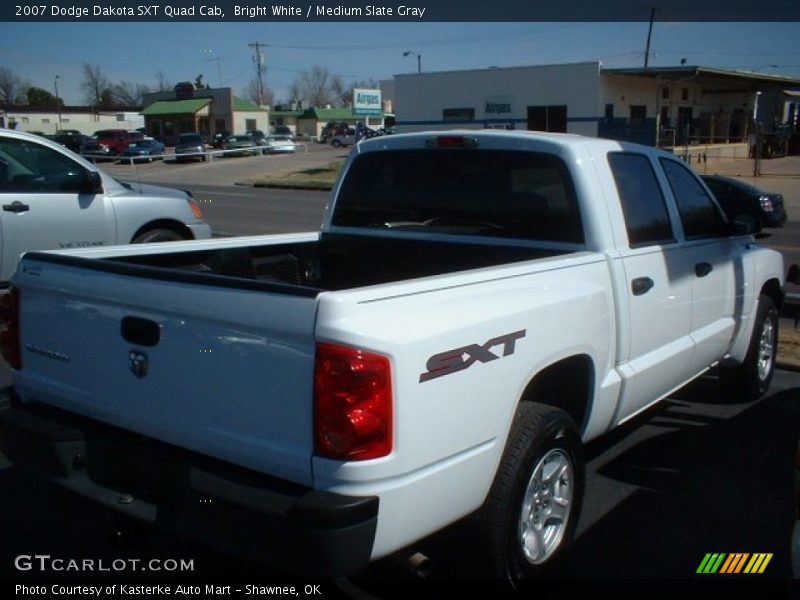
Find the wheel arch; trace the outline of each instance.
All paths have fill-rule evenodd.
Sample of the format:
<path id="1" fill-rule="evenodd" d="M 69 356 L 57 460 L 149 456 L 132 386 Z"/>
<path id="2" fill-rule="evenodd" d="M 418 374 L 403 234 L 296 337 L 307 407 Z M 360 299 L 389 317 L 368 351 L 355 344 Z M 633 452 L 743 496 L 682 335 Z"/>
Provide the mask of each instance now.
<path id="1" fill-rule="evenodd" d="M 773 301 L 773 302 L 780 313 L 784 298 L 784 293 L 780 281 L 776 278 L 772 278 L 764 283 L 760 291 L 760 295 L 763 294 L 769 296 Z"/>
<path id="2" fill-rule="evenodd" d="M 520 402 L 533 402 L 555 407 L 565 411 L 573 420 L 579 432 L 584 433 L 591 411 L 595 378 L 595 367 L 592 358 L 586 354 L 575 354 L 558 360 L 538 370 L 526 386 L 520 398 Z"/>
<path id="3" fill-rule="evenodd" d="M 194 239 L 194 236 L 190 229 L 183 223 L 177 220 L 171 219 L 159 219 L 157 220 L 149 221 L 140 227 L 130 238 L 130 243 L 141 235 L 149 231 L 159 229 L 166 229 L 174 232 L 180 235 L 183 239 L 188 240 Z"/>

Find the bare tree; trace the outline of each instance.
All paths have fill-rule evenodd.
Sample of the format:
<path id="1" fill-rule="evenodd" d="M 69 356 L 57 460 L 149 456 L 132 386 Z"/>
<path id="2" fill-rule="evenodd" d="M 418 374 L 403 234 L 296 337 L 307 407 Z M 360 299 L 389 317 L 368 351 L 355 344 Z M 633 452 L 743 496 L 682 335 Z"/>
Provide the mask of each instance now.
<path id="1" fill-rule="evenodd" d="M 0 103 L 4 108 L 17 103 L 26 98 L 27 89 L 31 86 L 28 82 L 15 74 L 9 69 L 5 67 L 0 67 Z"/>
<path id="2" fill-rule="evenodd" d="M 320 107 L 330 104 L 334 104 L 336 100 L 333 88 L 333 84 L 334 76 L 324 67 L 315 64 L 310 71 L 303 71 L 297 77 L 292 87 L 298 94 L 297 99 L 302 100 L 307 106 Z"/>
<path id="3" fill-rule="evenodd" d="M 171 91 L 174 86 L 169 80 L 166 75 L 163 71 L 159 71 L 156 76 L 157 78 L 156 91 L 160 92 L 164 92 Z"/>
<path id="4" fill-rule="evenodd" d="M 142 98 L 144 94 L 150 91 L 149 86 L 142 84 L 137 84 L 125 81 L 121 81 L 113 86 L 112 91 L 115 103 L 121 106 L 126 106 L 130 107 L 137 106 L 141 106 L 143 102 Z"/>
<path id="5" fill-rule="evenodd" d="M 104 75 L 100 66 L 90 64 L 86 62 L 83 65 L 84 80 L 82 86 L 85 96 L 85 101 L 92 106 L 102 105 L 105 97 L 106 101 L 110 95 L 111 84 L 108 78 Z"/>
<path id="6" fill-rule="evenodd" d="M 263 98 L 261 96 L 261 91 L 259 81 L 257 78 L 252 78 L 249 83 L 246 90 L 246 97 L 254 103 L 258 104 L 263 100 L 263 104 L 267 106 L 274 106 L 274 93 L 269 88 L 265 86 L 263 92 Z"/>

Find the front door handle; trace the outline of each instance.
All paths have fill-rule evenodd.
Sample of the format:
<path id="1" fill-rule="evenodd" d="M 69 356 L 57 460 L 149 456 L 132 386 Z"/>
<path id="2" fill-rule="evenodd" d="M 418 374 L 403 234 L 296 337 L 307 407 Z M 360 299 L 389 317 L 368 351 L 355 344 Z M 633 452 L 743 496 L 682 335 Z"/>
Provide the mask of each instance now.
<path id="1" fill-rule="evenodd" d="M 3 211 L 15 213 L 20 213 L 25 212 L 30 210 L 30 206 L 19 201 L 15 201 L 12 203 L 3 205 Z"/>
<path id="2" fill-rule="evenodd" d="M 695 264 L 695 272 L 698 277 L 704 277 L 711 273 L 714 267 L 709 263 L 705 262 Z"/>
<path id="3" fill-rule="evenodd" d="M 631 281 L 631 290 L 634 296 L 639 296 L 644 294 L 654 287 L 654 281 L 649 277 L 639 277 Z"/>

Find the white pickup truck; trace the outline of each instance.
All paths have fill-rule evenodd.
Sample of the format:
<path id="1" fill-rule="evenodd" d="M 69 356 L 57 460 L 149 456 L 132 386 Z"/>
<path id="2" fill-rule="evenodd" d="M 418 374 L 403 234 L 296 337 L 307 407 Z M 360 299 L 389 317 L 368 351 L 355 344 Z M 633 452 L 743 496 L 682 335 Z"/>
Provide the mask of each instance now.
<path id="1" fill-rule="evenodd" d="M 578 136 L 524 132 L 462 131 L 399 135 L 366 141 L 354 148 L 333 191 L 321 232 L 26 254 L 5 300 L 4 355 L 15 370 L 15 387 L 0 417 L 0 447 L 10 460 L 112 507 L 229 550 L 260 557 L 293 570 L 319 575 L 352 573 L 468 515 L 493 575 L 514 580 L 534 575 L 557 557 L 575 531 L 583 496 L 582 444 L 619 425 L 717 364 L 726 391 L 754 399 L 766 391 L 772 376 L 784 281 L 782 256 L 755 243 L 752 215 L 729 224 L 703 182 L 676 157 L 651 148 Z"/>
<path id="2" fill-rule="evenodd" d="M 87 247 L 133 243 L 211 238 L 211 228 L 203 220 L 202 211 L 190 192 L 158 186 L 122 182 L 111 177 L 86 160 L 60 145 L 37 135 L 0 129 L 0 263 L 0 282 L 7 282 L 15 269 L 20 256 L 24 251 Z"/>

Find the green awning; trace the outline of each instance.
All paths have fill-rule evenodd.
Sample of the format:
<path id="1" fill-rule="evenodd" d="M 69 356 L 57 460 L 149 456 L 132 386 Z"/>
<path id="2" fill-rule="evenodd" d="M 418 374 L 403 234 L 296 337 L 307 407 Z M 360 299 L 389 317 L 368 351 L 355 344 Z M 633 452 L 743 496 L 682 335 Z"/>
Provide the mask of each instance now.
<path id="1" fill-rule="evenodd" d="M 206 106 L 211 102 L 211 98 L 196 98 L 198 99 L 178 100 L 172 100 L 158 101 L 145 108 L 141 113 L 144 116 L 159 116 L 185 114 L 194 114 Z"/>

